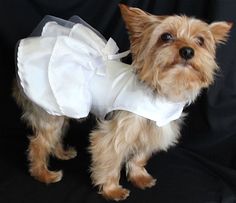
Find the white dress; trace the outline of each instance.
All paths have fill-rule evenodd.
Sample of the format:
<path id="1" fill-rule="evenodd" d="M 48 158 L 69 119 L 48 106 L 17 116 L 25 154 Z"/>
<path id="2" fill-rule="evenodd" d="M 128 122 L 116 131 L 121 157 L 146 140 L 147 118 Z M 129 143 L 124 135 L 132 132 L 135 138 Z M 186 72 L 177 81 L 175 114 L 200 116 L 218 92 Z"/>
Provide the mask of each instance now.
<path id="1" fill-rule="evenodd" d="M 126 53 L 117 53 L 119 49 L 113 39 L 106 41 L 92 29 L 84 24 L 78 23 L 74 24 L 71 28 L 60 25 L 56 22 L 50 21 L 44 25 L 40 36 L 24 38 L 20 41 L 17 51 L 17 63 L 19 80 L 25 94 L 34 102 L 50 114 L 54 115 L 71 117 L 77 119 L 85 117 L 91 112 L 101 119 L 104 119 L 109 112 L 116 110 L 123 110 L 131 112 L 151 120 L 155 121 L 158 126 L 163 126 L 180 117 L 186 102 L 177 103 L 169 102 L 162 98 L 153 95 L 152 90 L 140 82 L 134 72 L 132 66 L 121 62 L 119 59 L 128 54 Z"/>

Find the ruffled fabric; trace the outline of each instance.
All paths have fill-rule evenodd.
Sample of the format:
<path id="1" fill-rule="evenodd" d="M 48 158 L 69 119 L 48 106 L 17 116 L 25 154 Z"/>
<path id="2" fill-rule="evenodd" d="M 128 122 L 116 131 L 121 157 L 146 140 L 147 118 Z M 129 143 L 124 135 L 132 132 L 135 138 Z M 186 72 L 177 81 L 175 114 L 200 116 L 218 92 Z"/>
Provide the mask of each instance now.
<path id="1" fill-rule="evenodd" d="M 31 37 L 21 40 L 19 44 L 17 56 L 18 72 L 21 84 L 27 96 L 34 102 L 45 109 L 49 113 L 55 115 L 65 115 L 74 118 L 81 118 L 87 116 L 91 108 L 91 93 L 90 95 L 88 84 L 91 78 L 94 73 L 104 75 L 106 70 L 104 60 L 115 55 L 118 50 L 116 43 L 111 39 L 107 42 L 100 38 L 96 33 L 86 26 L 82 24 L 76 24 L 71 28 L 65 27 L 60 25 L 56 22 L 50 21 L 52 22 L 47 22 L 43 28 L 41 36 L 37 37 Z"/>
<path id="2" fill-rule="evenodd" d="M 107 41 L 96 31 L 85 23 L 75 23 L 68 22 L 69 26 L 62 25 L 55 21 L 50 21 L 45 23 L 42 27 L 40 36 L 29 37 L 21 40 L 18 47 L 17 58 L 18 74 L 22 88 L 27 96 L 34 102 L 50 114 L 54 115 L 71 117 L 77 119 L 85 117 L 91 112 L 102 119 L 110 112 L 116 110 L 123 110 L 131 112 L 152 120 L 156 122 L 158 126 L 162 126 L 180 117 L 186 102 L 178 103 L 167 102 L 164 98 L 154 98 L 151 90 L 146 86 L 139 82 L 130 65 L 120 62 L 120 58 L 125 56 L 130 52 L 118 53 L 119 49 L 112 37 Z"/>

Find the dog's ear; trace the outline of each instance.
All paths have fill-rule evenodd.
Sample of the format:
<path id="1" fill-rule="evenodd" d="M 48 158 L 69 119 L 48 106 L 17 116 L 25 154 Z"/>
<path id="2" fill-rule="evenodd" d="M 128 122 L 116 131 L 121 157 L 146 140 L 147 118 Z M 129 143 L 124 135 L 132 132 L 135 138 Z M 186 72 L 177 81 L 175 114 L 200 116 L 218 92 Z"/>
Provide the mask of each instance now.
<path id="1" fill-rule="evenodd" d="M 233 25 L 233 23 L 230 23 L 222 21 L 220 22 L 214 22 L 209 25 L 210 29 L 215 41 L 218 45 L 218 43 L 223 43 L 227 40 L 229 32 Z"/>
<path id="2" fill-rule="evenodd" d="M 164 16 L 158 16 L 152 15 L 138 8 L 130 7 L 129 7 L 123 4 L 119 4 L 120 10 L 128 31 L 131 36 L 134 35 L 138 35 L 137 38 L 143 32 L 148 25 L 160 22 L 166 17 Z"/>

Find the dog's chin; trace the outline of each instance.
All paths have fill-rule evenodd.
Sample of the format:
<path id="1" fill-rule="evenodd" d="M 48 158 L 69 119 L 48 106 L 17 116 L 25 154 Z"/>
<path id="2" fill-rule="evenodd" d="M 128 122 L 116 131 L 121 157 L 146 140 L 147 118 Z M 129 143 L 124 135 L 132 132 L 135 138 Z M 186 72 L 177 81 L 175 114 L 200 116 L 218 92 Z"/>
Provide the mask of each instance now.
<path id="1" fill-rule="evenodd" d="M 203 78 L 204 78 L 203 74 L 205 74 L 199 70 L 195 64 L 188 62 L 182 61 L 184 62 L 176 63 L 178 64 L 173 64 L 171 68 L 169 68 L 170 72 L 170 75 L 172 72 L 173 76 L 173 77 L 177 77 L 174 79 L 177 79 L 181 84 L 181 80 L 182 81 L 186 83 L 193 83 L 191 82 L 201 83 Z"/>
<path id="2" fill-rule="evenodd" d="M 160 87 L 159 89 L 159 93 L 163 95 L 169 100 L 173 102 L 186 102 L 190 103 L 195 100 L 195 99 L 199 93 L 200 90 L 203 86 L 202 75 L 200 72 L 193 64 L 181 62 L 168 67 L 168 71 L 161 72 L 161 76 L 159 82 Z"/>

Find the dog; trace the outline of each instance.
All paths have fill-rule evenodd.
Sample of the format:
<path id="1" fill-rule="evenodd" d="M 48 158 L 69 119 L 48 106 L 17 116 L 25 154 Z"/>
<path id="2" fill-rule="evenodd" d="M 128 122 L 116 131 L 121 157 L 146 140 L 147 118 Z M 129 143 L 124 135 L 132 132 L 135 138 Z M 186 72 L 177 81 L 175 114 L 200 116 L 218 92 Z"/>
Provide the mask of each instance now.
<path id="1" fill-rule="evenodd" d="M 223 22 L 215 22 L 208 24 L 200 20 L 191 17 L 174 15 L 175 16 L 156 16 L 139 9 L 120 4 L 120 10 L 130 37 L 131 51 L 133 61 L 132 67 L 140 83 L 144 84 L 151 89 L 154 97 L 160 97 L 170 102 L 184 102 L 188 105 L 195 101 L 202 89 L 208 87 L 213 83 L 215 74 L 218 69 L 218 66 L 215 60 L 216 48 L 217 44 L 225 43 L 233 23 Z M 177 143 L 180 136 L 180 129 L 183 122 L 184 113 L 176 119 L 171 121 L 163 126 L 159 126 L 153 121 L 131 112 L 122 110 L 116 110 L 108 114 L 106 119 L 99 121 L 96 129 L 91 132 L 89 151 L 92 155 L 91 174 L 93 185 L 98 187 L 100 192 L 105 198 L 118 201 L 126 199 L 129 195 L 129 191 L 121 186 L 119 183 L 121 169 L 125 165 L 128 179 L 137 187 L 143 189 L 153 187 L 157 181 L 145 169 L 148 160 L 153 153 L 163 150 L 166 150 Z M 32 176 L 38 180 L 45 183 L 52 183 L 60 181 L 62 177 L 62 171 L 49 171 L 48 166 L 49 155 L 52 155 L 63 160 L 67 160 L 75 157 L 77 153 L 74 148 L 70 148 L 64 149 L 62 141 L 64 133 L 68 126 L 68 118 L 64 116 L 59 116 L 51 115 L 45 111 L 27 97 L 22 91 L 19 85 L 15 85 L 13 91 L 13 96 L 24 112 L 22 117 L 33 130 L 33 136 L 31 136 L 28 151 L 28 158 L 30 162 L 29 171 Z"/>

